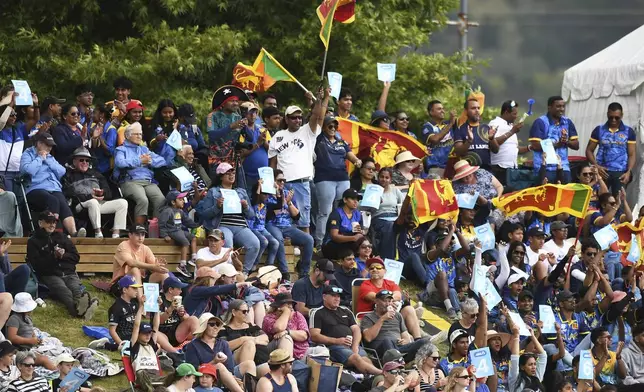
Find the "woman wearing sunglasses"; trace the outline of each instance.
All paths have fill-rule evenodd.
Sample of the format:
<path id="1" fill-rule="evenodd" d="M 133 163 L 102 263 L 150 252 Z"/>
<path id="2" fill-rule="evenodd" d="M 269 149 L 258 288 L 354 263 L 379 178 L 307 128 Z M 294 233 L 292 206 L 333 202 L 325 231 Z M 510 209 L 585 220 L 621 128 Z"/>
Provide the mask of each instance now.
<path id="1" fill-rule="evenodd" d="M 443 391 L 446 392 L 462 392 L 467 391 L 472 392 L 476 391 L 476 387 L 477 383 L 475 378 L 469 372 L 468 368 L 462 367 L 454 367 L 450 372 L 447 378 L 446 386 Z"/>
<path id="2" fill-rule="evenodd" d="M 376 164 L 373 158 L 367 157 L 362 160 L 362 164 L 360 168 L 356 168 L 353 172 L 350 179 L 350 187 L 356 190 L 361 195 L 363 194 L 365 189 L 368 184 L 377 184 L 377 177 L 376 179 L 377 169 Z"/>
<path id="3" fill-rule="evenodd" d="M 393 116 L 394 120 L 390 127 L 391 129 L 407 135 L 416 139 L 418 138 L 415 133 L 409 129 L 410 119 L 409 117 L 404 111 L 394 112 Z"/>
<path id="4" fill-rule="evenodd" d="M 368 277 L 368 270 L 366 266 L 366 261 L 373 256 L 373 246 L 367 237 L 363 237 L 363 238 L 356 242 L 357 255 L 355 258 L 356 266 L 362 277 Z"/>
<path id="5" fill-rule="evenodd" d="M 229 303 L 227 312 L 224 316 L 224 328 L 219 332 L 218 337 L 227 340 L 234 355 L 235 363 L 241 363 L 247 361 L 251 361 L 258 365 L 267 362 L 269 358 L 269 354 L 268 347 L 269 339 L 259 326 L 250 324 L 246 321 L 250 310 L 249 306 L 245 301 L 238 299 L 234 299 Z"/>
<path id="6" fill-rule="evenodd" d="M 68 104 L 62 107 L 61 114 L 64 121 L 52 129 L 51 133 L 56 145 L 52 154 L 61 165 L 64 165 L 75 149 L 84 146 L 88 140 L 87 135 L 87 125 L 80 125 L 80 113 L 76 105 Z"/>
<path id="7" fill-rule="evenodd" d="M 415 363 L 420 375 L 420 392 L 426 392 L 432 389 L 429 388 L 441 389 L 447 384 L 447 379 L 442 371 L 438 366 L 440 359 L 440 355 L 436 345 L 429 343 L 420 348 L 416 354 L 415 359 Z"/>
<path id="8" fill-rule="evenodd" d="M 589 208 L 592 209 L 599 209 L 599 205 L 598 200 L 599 195 L 608 192 L 607 186 L 602 178 L 598 173 L 598 167 L 587 163 L 579 169 L 578 180 L 579 183 L 590 186 L 592 190 Z"/>
<path id="9" fill-rule="evenodd" d="M 617 197 L 610 193 L 604 193 L 599 195 L 598 202 L 600 206 L 599 210 L 593 213 L 590 218 L 590 233 L 593 234 L 599 230 L 610 224 L 615 225 L 624 222 L 632 222 L 633 218 L 631 209 L 626 199 L 626 194 L 623 188 L 621 189 Z"/>
<path id="10" fill-rule="evenodd" d="M 20 377 L 10 383 L 8 391 L 21 392 L 43 392 L 50 391 L 49 384 L 45 378 L 37 376 L 34 373 L 36 356 L 32 351 L 18 351 L 15 358 L 16 364 L 20 372 Z"/>

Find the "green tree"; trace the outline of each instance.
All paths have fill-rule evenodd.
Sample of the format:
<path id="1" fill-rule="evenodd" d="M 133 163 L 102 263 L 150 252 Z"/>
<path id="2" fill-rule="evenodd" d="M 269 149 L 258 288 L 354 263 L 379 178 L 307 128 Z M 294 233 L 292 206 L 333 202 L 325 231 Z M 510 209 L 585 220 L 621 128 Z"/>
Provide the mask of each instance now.
<path id="1" fill-rule="evenodd" d="M 142 100 L 148 108 L 153 109 L 160 98 L 170 97 L 178 103 L 192 102 L 202 114 L 208 111 L 213 91 L 219 86 L 230 82 L 232 69 L 237 62 L 252 63 L 261 47 L 265 48 L 310 90 L 318 87 L 324 47 L 318 37 L 320 25 L 315 13 L 319 0 L 156 0 L 64 0 L 54 5 L 38 0 L 5 3 L 0 11 L 3 23 L 0 27 L 0 73 L 6 81 L 15 78 L 28 80 L 33 89 L 42 95 L 54 93 L 72 98 L 75 83 L 83 82 L 95 85 L 98 96 L 106 100 L 112 98 L 111 81 L 119 75 L 128 75 L 134 82 L 133 96 Z M 442 27 L 447 12 L 455 6 L 455 0 L 377 0 L 358 2 L 356 22 L 346 25 L 335 23 L 331 39 L 327 70 L 343 73 L 344 84 L 356 94 L 356 113 L 366 121 L 376 105 L 382 86 L 376 75 L 376 62 L 396 62 L 399 68 L 391 90 L 388 110 L 404 109 L 420 123 L 426 117 L 425 108 L 430 96 L 459 101 L 465 88 L 460 78 L 471 71 L 472 64 L 462 64 L 460 55 L 422 54 L 415 49 L 428 43 L 431 33 Z M 278 83 L 270 90 L 281 96 L 301 100 L 302 92 L 293 83 Z"/>

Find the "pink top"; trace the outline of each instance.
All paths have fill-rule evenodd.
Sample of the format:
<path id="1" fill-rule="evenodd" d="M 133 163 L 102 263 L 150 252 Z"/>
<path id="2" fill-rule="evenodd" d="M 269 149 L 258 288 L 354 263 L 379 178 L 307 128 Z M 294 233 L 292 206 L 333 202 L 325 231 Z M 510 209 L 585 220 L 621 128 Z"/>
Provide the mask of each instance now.
<path id="1" fill-rule="evenodd" d="M 297 330 L 306 331 L 310 337 L 308 325 L 304 317 L 300 312 L 295 311 L 288 322 L 287 327 L 290 330 Z M 262 328 L 264 332 L 268 335 L 271 340 L 273 339 L 273 327 L 278 317 L 276 313 L 267 313 L 264 318 Z M 303 358 L 309 346 L 308 339 L 304 341 L 294 341 L 294 350 L 293 354 L 294 358 L 299 359 Z"/>

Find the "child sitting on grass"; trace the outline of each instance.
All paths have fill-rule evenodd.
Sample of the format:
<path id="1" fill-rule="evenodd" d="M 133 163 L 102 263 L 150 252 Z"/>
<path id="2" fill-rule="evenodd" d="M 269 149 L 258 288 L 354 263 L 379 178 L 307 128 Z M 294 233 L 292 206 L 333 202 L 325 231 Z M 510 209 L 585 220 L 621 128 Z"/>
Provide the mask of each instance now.
<path id="1" fill-rule="evenodd" d="M 141 322 L 146 296 L 139 296 L 139 306 L 136 314 L 131 338 L 131 342 L 135 342 L 130 349 L 130 357 L 133 369 L 135 373 L 135 380 L 140 389 L 145 392 L 152 392 L 154 389 L 153 383 L 157 382 L 162 383 L 163 378 L 160 374 L 159 363 L 157 355 L 159 348 L 157 345 L 157 337 L 160 321 L 160 312 L 154 313 L 153 324 Z"/>
<path id="2" fill-rule="evenodd" d="M 33 299 L 29 293 L 24 292 L 16 294 L 14 301 L 11 309 L 12 313 L 6 323 L 8 340 L 20 350 L 30 350 L 34 347 L 38 346 L 42 343 L 42 339 L 35 334 L 33 322 L 30 316 L 32 311 L 37 307 L 37 303 Z M 39 353 L 35 353 L 36 357 L 35 364 L 38 366 L 42 366 L 49 370 L 56 370 L 54 363 L 47 357 Z"/>
<path id="3" fill-rule="evenodd" d="M 202 375 L 199 379 L 199 386 L 195 387 L 194 390 L 196 392 L 224 392 L 219 388 L 214 386 L 217 378 L 217 368 L 210 363 L 199 365 L 198 372 L 202 373 Z"/>
<path id="4" fill-rule="evenodd" d="M 190 278 L 191 276 L 187 269 L 187 265 L 188 252 L 192 250 L 192 256 L 190 260 L 190 265 L 195 266 L 196 255 L 197 251 L 197 243 L 196 239 L 188 229 L 199 227 L 183 210 L 185 199 L 187 193 L 181 193 L 175 190 L 171 190 L 166 196 L 167 205 L 161 208 L 159 212 L 159 229 L 160 237 L 164 237 L 166 242 L 174 241 L 178 245 L 182 247 L 180 264 L 177 268 L 177 272 L 186 277 Z"/>
<path id="5" fill-rule="evenodd" d="M 59 378 L 50 381 L 51 391 L 56 392 L 62 392 L 65 390 L 60 387 L 61 383 L 70 372 L 71 372 L 72 368 L 79 366 L 79 361 L 74 358 L 69 354 L 63 353 L 56 357 L 54 361 L 56 365 L 59 372 Z M 91 392 L 91 384 L 86 380 L 77 391 L 84 392 Z"/>

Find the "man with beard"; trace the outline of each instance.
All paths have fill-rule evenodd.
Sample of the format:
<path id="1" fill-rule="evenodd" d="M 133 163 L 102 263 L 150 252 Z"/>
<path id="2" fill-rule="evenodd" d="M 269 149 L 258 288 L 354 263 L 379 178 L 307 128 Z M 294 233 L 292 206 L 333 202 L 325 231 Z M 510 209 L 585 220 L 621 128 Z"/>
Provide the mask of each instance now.
<path id="1" fill-rule="evenodd" d="M 490 170 L 490 151 L 497 154 L 499 150 L 499 144 L 494 138 L 495 130 L 490 128 L 488 125 L 480 124 L 481 114 L 481 107 L 479 103 L 476 99 L 468 99 L 464 105 L 467 115 L 468 120 L 454 132 L 454 154 L 462 159 L 468 155 L 472 155 L 476 156 L 481 167 Z"/>
<path id="2" fill-rule="evenodd" d="M 576 299 L 574 294 L 568 290 L 564 290 L 557 295 L 558 307 L 554 312 L 555 319 L 555 323 L 560 325 L 561 331 L 566 349 L 566 353 L 563 359 L 564 364 L 564 368 L 569 369 L 572 364 L 572 357 L 579 354 L 577 348 L 579 344 L 590 332 L 590 330 L 583 315 L 576 311 Z"/>
<path id="3" fill-rule="evenodd" d="M 333 263 L 327 259 L 320 259 L 315 265 L 314 269 L 308 275 L 301 278 L 294 283 L 291 293 L 296 304 L 295 309 L 307 317 L 308 317 L 311 309 L 322 306 L 323 300 L 323 290 L 326 281 L 335 281 L 334 275 L 335 269 Z"/>
<path id="4" fill-rule="evenodd" d="M 553 96 L 548 99 L 548 109 L 547 114 L 543 115 L 533 122 L 529 136 L 529 141 L 534 152 L 534 158 L 533 169 L 535 174 L 539 173 L 542 165 L 545 165 L 545 161 L 541 145 L 541 141 L 548 139 L 552 140 L 555 150 L 561 160 L 561 164 L 563 171 L 563 184 L 568 184 L 571 180 L 571 175 L 570 166 L 568 158 L 568 149 L 579 150 L 579 144 L 578 135 L 574 124 L 568 117 L 564 116 L 565 110 L 565 100 L 560 96 Z M 546 166 L 546 177 L 550 183 L 557 183 L 557 164 L 552 164 Z"/>
<path id="5" fill-rule="evenodd" d="M 256 388 L 256 392 L 296 392 L 298 391 L 296 378 L 292 375 L 293 363 L 294 359 L 287 351 L 280 349 L 275 349 L 270 355 L 268 363 L 269 369 L 269 373 L 259 379 Z"/>
<path id="6" fill-rule="evenodd" d="M 447 161 L 454 144 L 454 140 L 452 134 L 453 128 L 456 121 L 456 111 L 450 110 L 450 117 L 449 121 L 445 121 L 445 110 L 441 102 L 437 100 L 433 100 L 428 103 L 427 110 L 431 119 L 423 125 L 422 132 L 426 140 L 428 155 L 425 161 L 425 168 L 428 173 L 433 173 L 441 177 L 443 176 Z"/>

